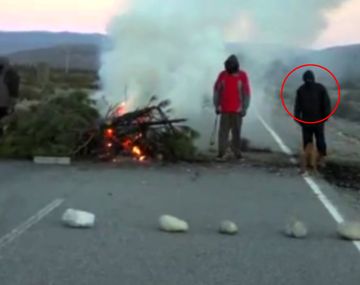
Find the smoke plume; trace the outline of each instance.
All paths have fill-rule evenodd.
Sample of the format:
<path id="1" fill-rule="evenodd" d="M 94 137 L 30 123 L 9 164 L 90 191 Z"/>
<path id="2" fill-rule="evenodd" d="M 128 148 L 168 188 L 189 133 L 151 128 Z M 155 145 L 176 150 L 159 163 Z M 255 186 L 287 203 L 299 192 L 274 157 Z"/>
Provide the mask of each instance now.
<path id="1" fill-rule="evenodd" d="M 192 126 L 205 133 L 204 128 L 200 123 L 203 119 L 203 106 L 205 101 L 211 98 L 213 84 L 218 72 L 223 69 L 223 63 L 228 54 L 227 41 L 240 42 L 278 44 L 289 46 L 307 47 L 315 40 L 326 26 L 325 12 L 338 6 L 346 0 L 242 0 L 129 0 L 129 8 L 126 13 L 121 13 L 112 20 L 108 27 L 108 32 L 111 42 L 111 49 L 103 53 L 102 66 L 100 73 L 107 98 L 112 102 L 121 102 L 127 93 L 128 105 L 132 108 L 144 106 L 151 95 L 170 99 L 178 116 L 189 118 Z M 245 59 L 243 63 L 250 73 L 250 78 L 253 83 L 253 89 L 257 89 L 256 77 L 266 64 L 274 59 L 271 51 L 264 53 L 264 49 L 258 50 L 244 46 L 241 52 Z"/>

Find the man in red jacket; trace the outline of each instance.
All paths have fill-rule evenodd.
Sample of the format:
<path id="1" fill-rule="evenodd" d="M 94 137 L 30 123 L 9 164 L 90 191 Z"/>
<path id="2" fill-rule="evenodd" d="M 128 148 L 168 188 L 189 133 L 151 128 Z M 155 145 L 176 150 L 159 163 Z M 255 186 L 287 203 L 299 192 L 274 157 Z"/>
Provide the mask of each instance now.
<path id="1" fill-rule="evenodd" d="M 232 149 L 237 159 L 242 159 L 241 148 L 241 128 L 243 119 L 246 115 L 247 110 L 250 104 L 250 86 L 247 74 L 240 69 L 239 61 L 235 55 L 231 55 L 225 62 L 225 70 L 220 73 L 216 81 L 214 88 L 214 103 L 216 114 L 221 114 L 218 141 L 218 159 L 223 159 L 227 149 L 229 140 L 229 136 L 230 130 L 232 137 Z"/>

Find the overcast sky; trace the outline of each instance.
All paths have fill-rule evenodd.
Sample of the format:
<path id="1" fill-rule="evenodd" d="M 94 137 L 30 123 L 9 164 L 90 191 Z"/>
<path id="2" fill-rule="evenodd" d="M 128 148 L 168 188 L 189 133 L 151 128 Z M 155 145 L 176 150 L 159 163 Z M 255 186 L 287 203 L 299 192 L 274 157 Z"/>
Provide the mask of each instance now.
<path id="1" fill-rule="evenodd" d="M 105 33 L 107 24 L 113 15 L 125 9 L 126 0 L 0 0 L 0 30 L 38 30 L 61 31 L 90 32 L 96 32 Z M 348 0 L 348 2 L 328 15 L 329 20 L 329 26 L 314 45 L 316 47 L 321 47 L 335 45 L 342 45 L 352 43 L 360 43 L 360 33 L 357 31 L 360 26 L 360 0 Z"/>

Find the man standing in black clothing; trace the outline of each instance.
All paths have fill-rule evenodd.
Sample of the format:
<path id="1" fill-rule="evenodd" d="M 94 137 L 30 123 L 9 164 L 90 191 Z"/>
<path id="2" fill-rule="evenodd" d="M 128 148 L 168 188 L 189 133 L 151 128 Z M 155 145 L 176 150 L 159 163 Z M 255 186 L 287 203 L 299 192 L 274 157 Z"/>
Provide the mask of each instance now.
<path id="1" fill-rule="evenodd" d="M 326 88 L 321 84 L 316 82 L 314 73 L 311 71 L 306 71 L 303 76 L 304 83 L 297 91 L 294 114 L 296 118 L 309 123 L 324 120 L 331 112 L 331 102 Z M 313 139 L 315 136 L 317 149 L 319 154 L 319 161 L 321 162 L 323 158 L 327 155 L 327 147 L 325 137 L 325 122 L 322 123 L 310 124 L 301 123 L 303 139 L 303 143 L 304 151 L 309 143 L 313 143 Z"/>
<path id="2" fill-rule="evenodd" d="M 4 57 L 0 57 L 0 120 L 5 117 L 12 112 L 14 108 L 16 98 L 18 97 L 19 90 L 20 78 L 16 71 L 10 66 L 8 59 Z M 0 137 L 3 133 L 2 127 L 0 125 Z"/>

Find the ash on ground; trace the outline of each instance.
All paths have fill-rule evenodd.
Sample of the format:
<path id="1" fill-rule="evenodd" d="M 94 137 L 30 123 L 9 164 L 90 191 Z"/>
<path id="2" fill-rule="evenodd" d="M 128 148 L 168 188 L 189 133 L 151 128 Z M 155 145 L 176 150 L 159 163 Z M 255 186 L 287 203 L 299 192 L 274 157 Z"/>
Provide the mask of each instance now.
<path id="1" fill-rule="evenodd" d="M 356 191 L 360 193 L 360 162 L 356 163 L 357 162 L 349 162 L 343 161 L 337 160 L 339 161 L 328 161 L 326 168 L 322 172 L 326 180 L 339 187 L 348 189 Z"/>
<path id="2" fill-rule="evenodd" d="M 191 169 L 195 165 L 207 167 L 218 167 L 225 169 L 239 166 L 261 168 L 269 172 L 279 176 L 288 175 L 298 175 L 299 171 L 299 165 L 290 162 L 289 156 L 281 152 L 276 152 L 268 148 L 260 148 L 253 145 L 250 140 L 243 138 L 241 146 L 244 156 L 244 161 L 240 161 L 235 159 L 230 159 L 225 162 L 217 163 L 215 159 L 217 151 L 215 147 L 211 148 L 208 152 L 199 155 L 190 160 L 176 163 L 188 165 Z M 329 160 L 326 167 L 320 170 L 320 175 L 331 184 L 337 186 L 341 189 L 348 189 L 357 194 L 360 194 L 360 162 L 350 162 L 339 160 L 337 157 Z M 140 162 L 136 161 L 132 158 L 122 157 L 118 157 L 113 160 L 113 166 L 127 167 L 131 166 L 136 167 L 140 166 L 154 168 L 161 166 L 169 166 L 174 163 L 158 160 L 151 160 Z"/>

